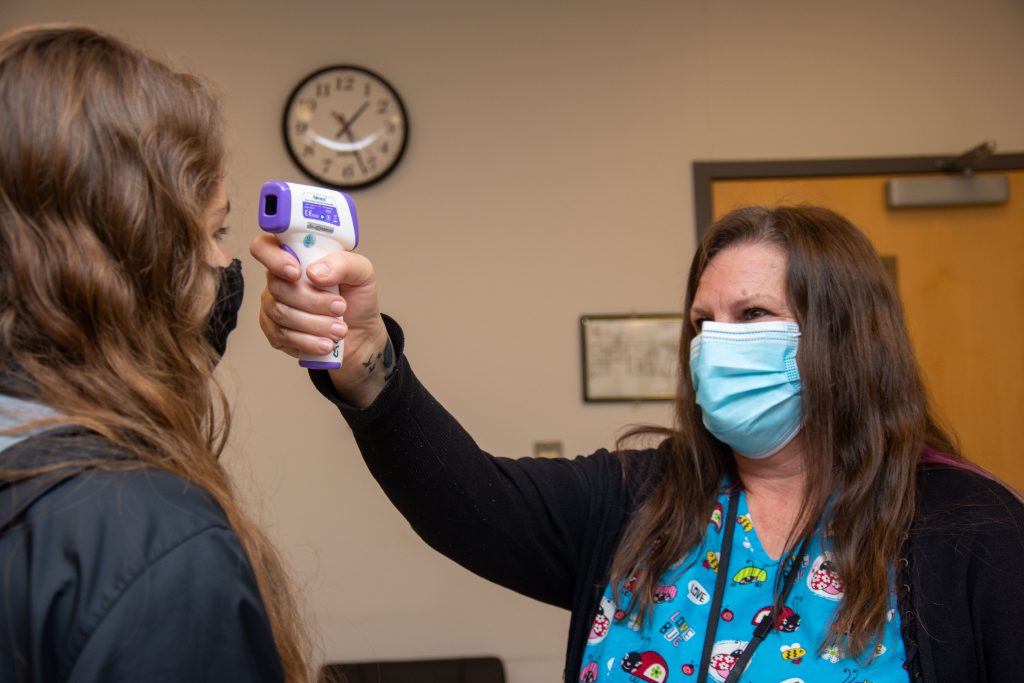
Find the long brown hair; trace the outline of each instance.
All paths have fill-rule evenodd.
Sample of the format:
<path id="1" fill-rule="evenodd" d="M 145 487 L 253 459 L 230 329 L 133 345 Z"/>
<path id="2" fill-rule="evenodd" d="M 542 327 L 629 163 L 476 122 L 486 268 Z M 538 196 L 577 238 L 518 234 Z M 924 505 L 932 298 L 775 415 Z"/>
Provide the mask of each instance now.
<path id="1" fill-rule="evenodd" d="M 229 432 L 229 405 L 212 375 L 216 356 L 203 334 L 216 285 L 215 271 L 207 262 L 209 240 L 202 217 L 224 175 L 225 158 L 218 105 L 208 86 L 196 77 L 175 70 L 116 39 L 87 28 L 40 25 L 0 36 L 0 265 L 0 370 L 72 422 L 94 430 L 136 457 L 130 461 L 90 462 L 91 467 L 155 467 L 196 482 L 221 505 L 252 563 L 288 681 L 310 681 L 310 649 L 283 566 L 272 544 L 240 508 L 230 480 L 218 460 Z M 7 469 L 0 476 L 9 480 L 31 474 Z"/>
<path id="2" fill-rule="evenodd" d="M 798 363 L 802 384 L 807 485 L 801 504 L 805 522 L 789 534 L 786 552 L 793 552 L 798 541 L 820 529 L 845 590 L 823 646 L 837 644 L 854 657 L 862 656 L 881 636 L 886 623 L 892 572 L 911 525 L 915 504 L 915 474 L 924 447 L 930 447 L 960 461 L 957 447 L 932 415 L 906 330 L 902 308 L 894 284 L 867 238 L 846 219 L 826 208 L 804 206 L 740 208 L 722 217 L 704 237 L 692 261 L 687 284 L 674 429 L 640 427 L 625 434 L 624 440 L 640 435 L 663 435 L 670 455 L 660 481 L 634 514 L 610 570 L 613 587 L 637 574 L 632 606 L 642 619 L 653 603 L 654 586 L 669 567 L 701 542 L 723 478 L 738 479 L 733 453 L 704 428 L 691 384 L 689 349 L 695 332 L 688 322 L 697 286 L 707 265 L 722 251 L 738 244 L 762 243 L 777 246 L 787 254 L 786 296 L 801 328 Z"/>

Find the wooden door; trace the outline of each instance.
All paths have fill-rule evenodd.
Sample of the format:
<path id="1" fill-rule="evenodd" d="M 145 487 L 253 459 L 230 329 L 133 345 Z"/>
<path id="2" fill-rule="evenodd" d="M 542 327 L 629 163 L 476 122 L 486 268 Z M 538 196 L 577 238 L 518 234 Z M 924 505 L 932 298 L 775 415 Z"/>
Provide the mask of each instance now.
<path id="1" fill-rule="evenodd" d="M 854 176 L 712 181 L 712 215 L 717 218 L 738 205 L 811 203 L 826 206 L 844 215 L 867 234 L 883 257 L 894 257 L 899 292 L 905 308 L 911 339 L 937 414 L 958 437 L 965 455 L 1024 492 L 1024 293 L 1024 171 L 1009 172 L 1010 202 L 1001 205 L 899 209 L 886 208 L 884 176 Z"/>

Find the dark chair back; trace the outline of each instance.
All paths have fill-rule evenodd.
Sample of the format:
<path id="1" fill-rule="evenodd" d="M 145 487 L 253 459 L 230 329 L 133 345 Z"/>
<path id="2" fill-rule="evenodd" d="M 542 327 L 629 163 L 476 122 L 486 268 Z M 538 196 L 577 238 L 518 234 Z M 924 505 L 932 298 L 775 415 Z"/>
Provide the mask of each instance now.
<path id="1" fill-rule="evenodd" d="M 342 663 L 333 663 L 322 666 L 320 677 L 321 683 L 505 683 L 506 679 L 503 664 L 498 657 L 470 658 Z"/>

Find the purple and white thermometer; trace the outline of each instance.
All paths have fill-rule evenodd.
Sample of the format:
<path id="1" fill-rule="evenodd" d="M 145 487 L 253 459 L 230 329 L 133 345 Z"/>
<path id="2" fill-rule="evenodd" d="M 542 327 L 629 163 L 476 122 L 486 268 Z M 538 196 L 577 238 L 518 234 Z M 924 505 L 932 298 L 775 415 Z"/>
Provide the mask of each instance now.
<path id="1" fill-rule="evenodd" d="M 352 198 L 341 192 L 312 186 L 280 181 L 270 181 L 263 185 L 260 193 L 259 224 L 262 229 L 276 236 L 282 248 L 298 260 L 303 279 L 310 283 L 306 270 L 309 265 L 330 253 L 355 249 L 359 240 L 358 220 Z M 298 365 L 314 369 L 341 368 L 343 355 L 343 341 L 336 343 L 332 351 L 323 355 L 302 354 Z M 337 292 L 338 288 L 323 288 L 327 291 Z"/>

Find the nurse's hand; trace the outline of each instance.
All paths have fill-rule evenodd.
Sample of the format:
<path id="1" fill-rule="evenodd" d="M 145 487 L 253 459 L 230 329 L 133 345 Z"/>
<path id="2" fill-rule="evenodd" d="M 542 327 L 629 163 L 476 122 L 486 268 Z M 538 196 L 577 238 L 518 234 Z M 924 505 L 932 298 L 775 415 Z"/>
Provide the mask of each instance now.
<path id="1" fill-rule="evenodd" d="M 354 252 L 334 252 L 307 267 L 308 278 L 319 287 L 341 286 L 341 295 L 312 287 L 302 279 L 296 259 L 281 248 L 273 235 L 256 236 L 250 246 L 250 253 L 267 268 L 267 284 L 261 295 L 259 318 L 260 325 L 271 346 L 297 358 L 302 353 L 318 355 L 330 352 L 337 340 L 345 340 L 342 368 L 329 371 L 339 396 L 349 404 L 359 407 L 368 406 L 384 386 L 384 380 L 394 367 L 383 362 L 385 358 L 394 358 L 385 326 L 381 317 L 377 286 L 373 265 L 367 258 Z M 363 365 L 366 361 L 379 358 L 379 362 Z"/>

